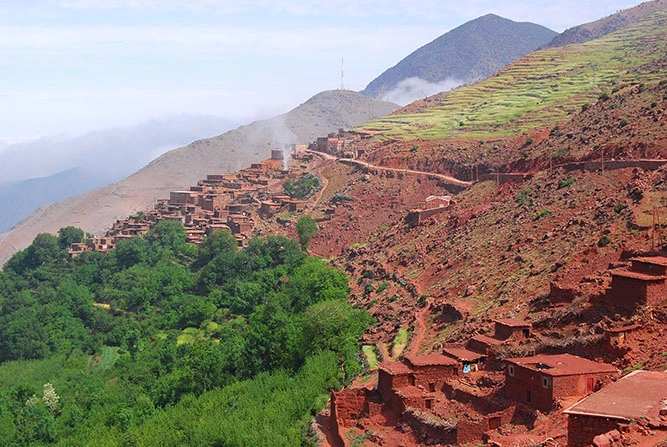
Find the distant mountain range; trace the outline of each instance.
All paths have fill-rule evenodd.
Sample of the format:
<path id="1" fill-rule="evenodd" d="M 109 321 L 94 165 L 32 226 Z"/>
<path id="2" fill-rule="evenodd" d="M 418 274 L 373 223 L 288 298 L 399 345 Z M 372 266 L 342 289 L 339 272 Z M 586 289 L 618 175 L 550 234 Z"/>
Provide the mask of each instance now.
<path id="1" fill-rule="evenodd" d="M 165 119 L 148 121 L 129 127 L 100 130 L 72 138 L 60 137 L 50 137 L 8 146 L 0 153 L 0 232 L 6 231 L 41 206 L 60 201 L 115 182 L 135 171 L 168 150 L 182 146 L 195 140 L 219 134 L 238 125 L 229 120 L 217 117 L 196 115 L 179 115 Z"/>
<path id="2" fill-rule="evenodd" d="M 461 85 L 486 78 L 509 63 L 550 42 L 558 33 L 543 26 L 531 23 L 519 23 L 492 14 L 488 14 L 459 26 L 413 52 L 393 67 L 387 70 L 374 80 L 361 93 L 376 98 L 384 98 L 404 105 L 416 99 Z"/>
<path id="3" fill-rule="evenodd" d="M 29 245 L 37 234 L 44 232 L 55 233 L 61 227 L 73 225 L 95 234 L 103 233 L 116 220 L 142 210 L 150 209 L 157 198 L 168 197 L 170 191 L 189 187 L 208 174 L 230 172 L 270 157 L 270 148 L 281 147 L 287 143 L 306 143 L 340 128 L 351 128 L 378 117 L 386 115 L 397 109 L 398 105 L 369 98 L 355 92 L 343 90 L 321 92 L 289 112 L 271 119 L 253 122 L 215 137 L 196 141 L 187 146 L 167 152 L 130 176 L 114 184 L 56 203 L 42 207 L 7 233 L 0 235 L 0 265 L 4 263 L 13 253 Z"/>
<path id="4" fill-rule="evenodd" d="M 667 0 L 656 0 L 643 3 L 635 7 L 627 9 L 601 19 L 574 27 L 568 29 L 554 38 L 546 47 L 559 47 L 571 44 L 582 43 L 599 38 L 624 28 L 641 20 L 657 12 L 667 8 Z"/>

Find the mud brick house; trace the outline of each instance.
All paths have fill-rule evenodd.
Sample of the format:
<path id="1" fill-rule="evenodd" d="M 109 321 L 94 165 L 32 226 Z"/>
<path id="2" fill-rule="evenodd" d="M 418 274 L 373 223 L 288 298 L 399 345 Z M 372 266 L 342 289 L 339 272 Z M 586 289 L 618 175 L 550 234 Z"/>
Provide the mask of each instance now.
<path id="1" fill-rule="evenodd" d="M 656 372 L 639 370 L 631 373 L 614 383 L 608 385 L 601 390 L 584 398 L 563 412 L 568 415 L 568 447 L 584 447 L 592 444 L 596 436 L 602 435 L 611 431 L 620 429 L 621 425 L 633 422 L 638 422 L 652 430 L 661 432 L 661 436 L 657 436 L 656 444 L 667 437 L 667 372 Z"/>
<path id="2" fill-rule="evenodd" d="M 458 374 L 458 362 L 452 358 L 439 354 L 431 354 L 427 355 L 406 355 L 404 358 L 405 363 L 411 368 L 414 376 L 414 385 L 422 388 L 430 392 L 441 391 L 443 385 L 446 380 Z"/>
<path id="3" fill-rule="evenodd" d="M 522 320 L 507 318 L 509 319 L 499 319 L 494 321 L 495 327 L 495 331 L 494 338 L 501 340 L 506 340 L 514 336 L 521 338 L 529 338 L 532 330 L 532 324 L 526 322 Z"/>
<path id="4" fill-rule="evenodd" d="M 606 303 L 621 308 L 632 310 L 644 306 L 658 306 L 664 304 L 667 299 L 667 257 L 657 256 L 653 257 L 639 257 L 630 259 L 631 264 L 629 269 L 615 269 L 610 271 L 612 278 L 609 289 L 604 298 Z"/>
<path id="5" fill-rule="evenodd" d="M 451 196 L 446 195 L 442 196 L 431 195 L 425 199 L 425 209 L 445 208 L 449 206 L 451 201 Z"/>
<path id="6" fill-rule="evenodd" d="M 486 363 L 486 354 L 474 351 L 466 348 L 456 347 L 447 347 L 442 351 L 445 355 L 456 360 L 459 365 L 459 371 L 465 374 L 473 371 L 477 371 L 483 369 Z"/>
<path id="7" fill-rule="evenodd" d="M 603 383 L 618 375 L 618 370 L 612 366 L 604 363 L 600 363 L 569 354 L 559 354 L 557 355 L 543 355 L 521 358 L 506 359 L 505 379 L 506 377 L 505 389 L 506 397 L 515 401 L 524 403 L 541 411 L 548 412 L 555 409 L 558 401 L 563 398 L 575 396 L 583 396 L 599 389 Z"/>
<path id="8" fill-rule="evenodd" d="M 609 343 L 612 347 L 620 347 L 624 345 L 625 341 L 627 335 L 640 328 L 640 325 L 634 324 L 620 327 L 607 329 L 606 333 L 607 332 Z"/>

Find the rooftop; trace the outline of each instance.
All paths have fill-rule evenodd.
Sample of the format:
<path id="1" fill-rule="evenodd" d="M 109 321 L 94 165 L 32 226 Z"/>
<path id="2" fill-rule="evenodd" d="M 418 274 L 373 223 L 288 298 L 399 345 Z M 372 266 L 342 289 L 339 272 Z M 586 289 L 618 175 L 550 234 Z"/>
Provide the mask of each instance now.
<path id="1" fill-rule="evenodd" d="M 447 356 L 440 354 L 431 354 L 427 355 L 407 355 L 403 358 L 412 365 L 415 366 L 442 366 L 457 365 L 458 363 L 457 361 Z"/>
<path id="2" fill-rule="evenodd" d="M 507 319 L 498 319 L 494 320 L 495 322 L 506 326 L 513 327 L 523 328 L 526 327 L 532 327 L 532 324 L 524 321 L 522 320 L 510 318 L 505 318 Z"/>
<path id="3" fill-rule="evenodd" d="M 408 366 L 401 362 L 395 361 L 390 361 L 379 363 L 378 368 L 386 372 L 391 375 L 409 374 L 413 372 Z"/>
<path id="4" fill-rule="evenodd" d="M 599 391 L 584 398 L 564 412 L 568 414 L 596 416 L 628 420 L 645 418 L 655 423 L 660 421 L 660 410 L 667 405 L 667 372 L 656 372 L 639 370 L 631 373 Z"/>
<path id="5" fill-rule="evenodd" d="M 422 389 L 415 386 L 407 386 L 396 389 L 397 394 L 403 397 L 411 397 L 415 398 L 430 397 L 433 395 L 427 392 Z"/>
<path id="6" fill-rule="evenodd" d="M 495 345 L 499 345 L 504 343 L 504 341 L 495 338 L 480 334 L 479 334 L 472 337 L 472 340 L 475 340 L 488 345 L 490 346 Z"/>
<path id="7" fill-rule="evenodd" d="M 476 361 L 480 359 L 485 357 L 485 355 L 463 348 L 445 348 L 444 350 L 445 354 L 455 358 L 461 361 Z"/>
<path id="8" fill-rule="evenodd" d="M 629 259 L 632 261 L 635 261 L 663 266 L 667 267 L 667 257 L 659 256 L 656 256 L 652 257 L 637 257 Z"/>
<path id="9" fill-rule="evenodd" d="M 569 354 L 559 354 L 557 355 L 541 355 L 529 357 L 505 359 L 507 363 L 513 363 L 520 366 L 552 376 L 563 376 L 593 373 L 615 373 L 619 371 L 611 365 L 590 360 Z"/>
<path id="10" fill-rule="evenodd" d="M 640 273 L 635 272 L 622 269 L 617 269 L 615 270 L 611 270 L 610 272 L 612 276 L 616 276 L 647 281 L 652 281 L 663 280 L 667 279 L 667 276 L 663 275 L 651 275 Z"/>

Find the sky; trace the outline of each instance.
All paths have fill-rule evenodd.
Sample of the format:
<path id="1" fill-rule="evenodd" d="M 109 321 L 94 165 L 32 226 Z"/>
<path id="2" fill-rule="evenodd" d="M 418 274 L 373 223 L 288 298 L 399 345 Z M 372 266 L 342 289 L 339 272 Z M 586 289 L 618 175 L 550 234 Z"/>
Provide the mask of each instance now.
<path id="1" fill-rule="evenodd" d="M 558 31 L 606 16 L 642 2 L 633 0 L 541 0 L 525 1 L 503 0 L 179 0 L 0 0 L 0 146 L 50 135 L 73 136 L 97 129 L 132 125 L 139 122 L 178 114 L 213 115 L 243 122 L 273 116 L 292 109 L 320 91 L 339 88 L 342 80 L 345 88 L 357 91 L 416 49 L 461 24 L 490 12 L 512 20 L 534 22 Z"/>

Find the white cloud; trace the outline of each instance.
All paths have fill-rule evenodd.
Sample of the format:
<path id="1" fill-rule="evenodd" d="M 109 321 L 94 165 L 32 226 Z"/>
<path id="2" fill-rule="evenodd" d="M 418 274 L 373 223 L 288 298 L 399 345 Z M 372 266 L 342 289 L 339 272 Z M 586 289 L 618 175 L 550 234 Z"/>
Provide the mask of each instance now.
<path id="1" fill-rule="evenodd" d="M 436 83 L 431 83 L 417 77 L 413 77 L 400 81 L 395 88 L 384 95 L 382 99 L 404 106 L 418 99 L 421 99 L 443 91 L 447 91 L 462 85 L 463 81 L 453 78 L 449 78 Z"/>

